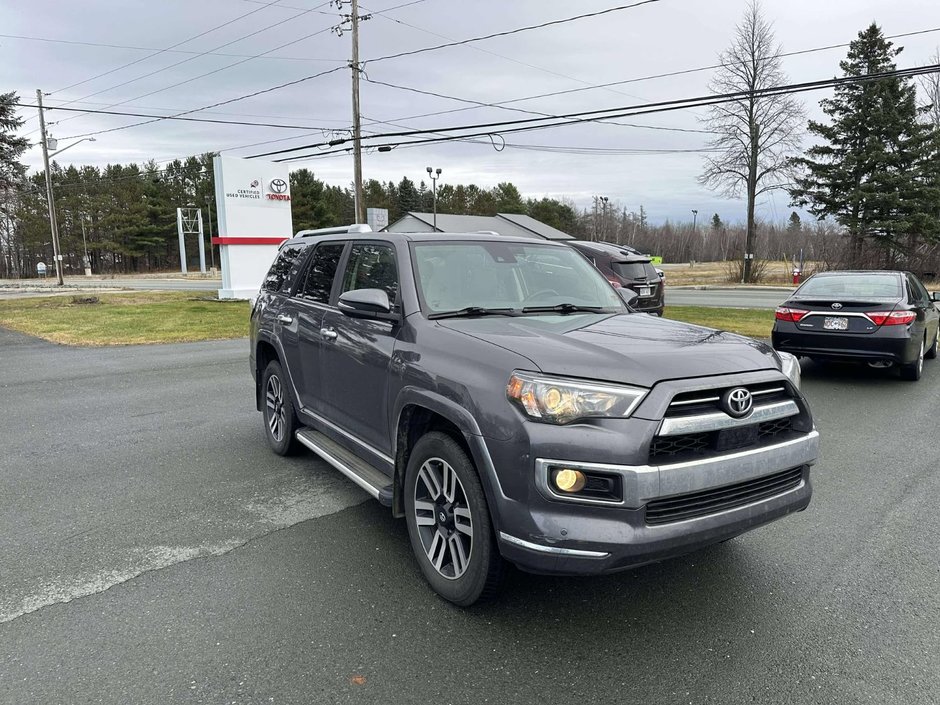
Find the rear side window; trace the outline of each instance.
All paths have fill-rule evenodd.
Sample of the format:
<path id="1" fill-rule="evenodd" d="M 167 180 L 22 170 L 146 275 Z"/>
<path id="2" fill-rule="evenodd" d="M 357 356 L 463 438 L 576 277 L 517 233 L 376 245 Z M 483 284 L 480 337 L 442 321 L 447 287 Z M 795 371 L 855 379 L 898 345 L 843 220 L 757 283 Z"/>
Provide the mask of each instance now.
<path id="1" fill-rule="evenodd" d="M 280 250 L 261 287 L 264 291 L 273 292 L 286 292 L 290 287 L 298 272 L 309 243 L 298 243 L 300 244 L 289 245 Z"/>
<path id="2" fill-rule="evenodd" d="M 929 304 L 930 295 L 917 277 L 911 275 L 909 278 L 911 288 L 913 296 L 911 300 L 923 304 Z"/>
<path id="3" fill-rule="evenodd" d="M 335 275 L 344 249 L 345 242 L 321 244 L 317 247 L 311 259 L 303 286 L 299 293 L 303 298 L 322 303 L 329 302 Z"/>
<path id="4" fill-rule="evenodd" d="M 393 307 L 397 304 L 399 284 L 396 260 L 393 249 L 385 244 L 354 244 L 351 250 L 343 280 L 342 292 L 360 289 L 374 288 L 386 291 L 390 303 Z"/>
<path id="5" fill-rule="evenodd" d="M 631 280 L 644 279 L 658 279 L 658 274 L 650 263 L 638 262 L 631 263 L 613 262 L 610 267 L 614 272 L 625 279 Z"/>

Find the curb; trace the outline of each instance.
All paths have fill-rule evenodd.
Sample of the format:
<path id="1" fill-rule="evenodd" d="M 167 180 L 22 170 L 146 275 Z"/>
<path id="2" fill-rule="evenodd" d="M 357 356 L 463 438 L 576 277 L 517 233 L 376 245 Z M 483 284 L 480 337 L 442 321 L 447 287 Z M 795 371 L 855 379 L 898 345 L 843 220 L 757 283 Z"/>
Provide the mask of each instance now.
<path id="1" fill-rule="evenodd" d="M 744 285 L 675 285 L 669 286 L 667 277 L 667 290 L 690 290 L 713 291 L 768 291 L 791 292 L 795 291 L 797 287 L 787 286 L 772 286 L 754 285 L 750 286 Z"/>

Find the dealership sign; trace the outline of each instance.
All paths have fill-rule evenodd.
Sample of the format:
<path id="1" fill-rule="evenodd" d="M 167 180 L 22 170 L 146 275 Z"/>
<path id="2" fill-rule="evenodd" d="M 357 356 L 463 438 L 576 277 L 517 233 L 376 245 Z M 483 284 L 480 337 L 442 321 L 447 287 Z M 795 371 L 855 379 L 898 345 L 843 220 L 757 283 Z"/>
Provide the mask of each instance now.
<path id="1" fill-rule="evenodd" d="M 221 256 L 223 285 L 219 293 L 220 298 L 254 298 L 281 242 L 292 236 L 291 203 L 289 172 L 286 165 L 232 157 L 214 157 L 214 165 L 219 233 L 211 242 L 221 247 Z"/>

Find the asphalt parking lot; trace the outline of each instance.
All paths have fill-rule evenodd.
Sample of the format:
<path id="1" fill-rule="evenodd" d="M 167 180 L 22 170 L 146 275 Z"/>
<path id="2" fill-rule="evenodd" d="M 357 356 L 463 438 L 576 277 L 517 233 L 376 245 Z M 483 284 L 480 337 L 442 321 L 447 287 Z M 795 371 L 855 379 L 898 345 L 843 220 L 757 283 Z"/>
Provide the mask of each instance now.
<path id="1" fill-rule="evenodd" d="M 567 703 L 937 703 L 940 699 L 940 420 L 940 361 L 928 361 L 920 383 L 900 382 L 892 372 L 804 364 L 804 384 L 822 435 L 822 459 L 815 472 L 815 497 L 808 511 L 686 558 L 600 579 L 546 578 L 511 572 L 501 601 L 464 612 L 441 601 L 426 587 L 411 557 L 404 526 L 313 455 L 287 461 L 268 452 L 252 399 L 246 341 L 108 349 L 63 348 L 0 330 L 0 703 Z"/>

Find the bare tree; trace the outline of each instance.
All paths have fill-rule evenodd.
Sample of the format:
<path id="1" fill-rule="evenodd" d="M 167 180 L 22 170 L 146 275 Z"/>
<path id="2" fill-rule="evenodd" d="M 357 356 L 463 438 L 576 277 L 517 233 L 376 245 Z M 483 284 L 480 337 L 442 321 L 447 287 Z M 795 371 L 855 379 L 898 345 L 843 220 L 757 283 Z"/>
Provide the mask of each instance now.
<path id="1" fill-rule="evenodd" d="M 801 104 L 788 95 L 765 95 L 760 92 L 785 85 L 786 78 L 782 70 L 781 47 L 776 44 L 771 24 L 764 17 L 758 2 L 753 0 L 748 6 L 743 19 L 736 29 L 731 46 L 720 55 L 721 68 L 710 84 L 711 91 L 717 95 L 742 94 L 739 98 L 711 106 L 703 123 L 716 135 L 708 145 L 717 152 L 706 158 L 705 168 L 699 179 L 702 184 L 729 198 L 739 198 L 743 192 L 747 200 L 747 223 L 744 267 L 744 281 L 751 282 L 751 260 L 747 257 L 754 252 L 755 222 L 755 204 L 757 197 L 771 190 L 785 187 L 789 179 L 791 156 L 800 148 L 800 136 L 805 114 Z"/>
<path id="2" fill-rule="evenodd" d="M 940 72 L 935 72 L 924 75 L 920 79 L 920 86 L 923 93 L 923 107 L 927 109 L 925 113 L 927 122 L 940 130 Z M 940 64 L 940 49 L 937 49 L 928 62 L 935 65 Z"/>

